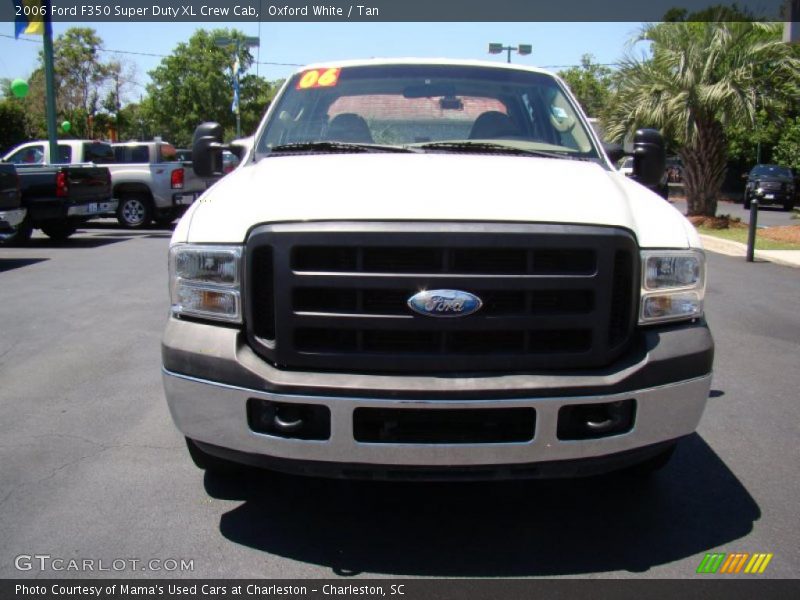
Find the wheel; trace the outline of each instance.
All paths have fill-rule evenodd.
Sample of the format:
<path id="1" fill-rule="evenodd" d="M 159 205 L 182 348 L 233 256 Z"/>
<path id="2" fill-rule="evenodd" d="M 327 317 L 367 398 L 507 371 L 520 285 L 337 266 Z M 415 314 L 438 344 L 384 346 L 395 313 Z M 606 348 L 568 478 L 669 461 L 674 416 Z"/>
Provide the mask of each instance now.
<path id="1" fill-rule="evenodd" d="M 41 230 L 50 238 L 55 241 L 63 241 L 69 238 L 73 234 L 74 234 L 77 228 L 73 225 L 66 223 L 48 223 L 50 224 L 42 225 Z"/>
<path id="2" fill-rule="evenodd" d="M 783 204 L 783 207 L 784 211 L 791 212 L 794 208 L 794 202 L 790 201 L 788 201 Z"/>
<path id="3" fill-rule="evenodd" d="M 32 235 L 33 228 L 29 217 L 27 217 L 18 225 L 16 230 L 12 233 L 6 234 L 0 234 L 0 245 L 10 246 L 13 245 L 23 245 L 29 241 Z"/>
<path id="4" fill-rule="evenodd" d="M 747 195 L 745 195 L 744 200 L 744 209 L 749 210 L 751 206 L 751 200 L 749 196 Z"/>
<path id="5" fill-rule="evenodd" d="M 152 211 L 149 198 L 142 194 L 123 195 L 120 199 L 117 215 L 119 223 L 124 227 L 131 229 L 140 229 L 145 227 L 150 223 Z"/>
<path id="6" fill-rule="evenodd" d="M 201 449 L 193 439 L 185 438 L 190 456 L 195 465 L 199 468 L 215 474 L 224 475 L 232 475 L 241 473 L 247 468 L 240 464 L 226 460 L 210 454 Z"/>
<path id="7" fill-rule="evenodd" d="M 649 477 L 666 466 L 669 462 L 675 451 L 677 444 L 675 443 L 663 450 L 658 454 L 640 463 L 634 465 L 625 469 L 625 473 L 632 476 L 642 478 Z"/>

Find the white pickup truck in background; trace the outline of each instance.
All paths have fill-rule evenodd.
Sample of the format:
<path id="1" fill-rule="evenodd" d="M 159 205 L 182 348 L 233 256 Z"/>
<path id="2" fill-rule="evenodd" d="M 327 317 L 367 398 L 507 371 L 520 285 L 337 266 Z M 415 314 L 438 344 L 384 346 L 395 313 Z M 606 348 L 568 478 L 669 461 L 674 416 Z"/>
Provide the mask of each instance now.
<path id="1" fill-rule="evenodd" d="M 102 140 L 58 140 L 58 158 L 51 157 L 48 143 L 44 140 L 36 140 L 19 145 L 7 153 L 2 160 L 13 164 L 102 164 L 110 169 L 112 180 L 113 195 L 118 201 L 118 208 L 114 214 L 122 225 L 129 228 L 144 228 L 153 220 L 160 224 L 167 224 L 183 214 L 186 209 L 207 186 L 206 181 L 197 177 L 192 170 L 191 165 L 177 160 L 175 149 L 171 144 L 157 139 L 152 141 L 111 144 Z"/>

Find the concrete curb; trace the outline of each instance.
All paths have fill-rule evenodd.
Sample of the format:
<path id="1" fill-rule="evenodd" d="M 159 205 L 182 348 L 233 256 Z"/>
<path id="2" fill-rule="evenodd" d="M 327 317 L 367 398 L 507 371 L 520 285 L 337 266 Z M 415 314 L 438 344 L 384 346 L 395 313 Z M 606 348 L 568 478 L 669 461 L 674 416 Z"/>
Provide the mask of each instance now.
<path id="1" fill-rule="evenodd" d="M 731 256 L 746 257 L 747 250 L 747 246 L 741 243 L 712 236 L 700 234 L 700 236 L 705 250 Z M 754 258 L 762 262 L 766 261 L 785 266 L 800 268 L 800 250 L 756 250 Z"/>

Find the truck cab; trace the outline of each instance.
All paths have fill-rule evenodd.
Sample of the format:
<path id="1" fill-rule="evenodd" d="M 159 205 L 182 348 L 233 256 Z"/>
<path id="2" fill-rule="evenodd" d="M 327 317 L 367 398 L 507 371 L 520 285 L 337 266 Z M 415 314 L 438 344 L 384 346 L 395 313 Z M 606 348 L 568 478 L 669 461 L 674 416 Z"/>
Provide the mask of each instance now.
<path id="1" fill-rule="evenodd" d="M 704 318 L 705 258 L 697 232 L 679 212 L 645 187 L 661 181 L 665 149 L 659 132 L 641 129 L 634 137 L 635 165 L 630 179 L 617 171 L 568 88 L 557 76 L 536 68 L 474 61 L 406 59 L 311 64 L 289 78 L 269 108 L 241 165 L 203 194 L 180 221 L 170 243 L 170 315 L 162 341 L 162 372 L 168 406 L 196 464 L 211 471 L 247 464 L 311 475 L 364 478 L 421 479 L 577 476 L 636 466 L 644 473 L 663 467 L 679 440 L 695 431 L 704 410 L 711 381 L 713 342 Z M 222 127 L 209 122 L 196 130 L 192 161 L 200 177 L 214 176 L 222 171 Z"/>

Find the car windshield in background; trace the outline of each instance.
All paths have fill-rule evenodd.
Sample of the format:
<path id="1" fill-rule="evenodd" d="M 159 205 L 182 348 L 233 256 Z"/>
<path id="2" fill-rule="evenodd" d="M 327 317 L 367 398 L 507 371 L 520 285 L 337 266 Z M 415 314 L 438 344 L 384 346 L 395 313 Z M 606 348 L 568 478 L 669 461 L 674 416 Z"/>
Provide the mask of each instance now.
<path id="1" fill-rule="evenodd" d="M 501 152 L 503 147 L 580 158 L 600 158 L 591 137 L 573 105 L 555 79 L 545 74 L 520 70 L 454 65 L 383 65 L 312 69 L 299 73 L 290 80 L 257 144 L 257 156 L 265 156 L 273 151 L 330 152 L 331 142 L 363 146 L 392 146 L 423 149 L 427 152 L 468 152 L 472 147 L 479 152 Z M 440 145 L 436 142 L 457 142 Z"/>
<path id="2" fill-rule="evenodd" d="M 792 171 L 787 167 L 775 165 L 758 165 L 752 169 L 751 176 L 769 176 L 787 178 L 792 178 Z"/>

